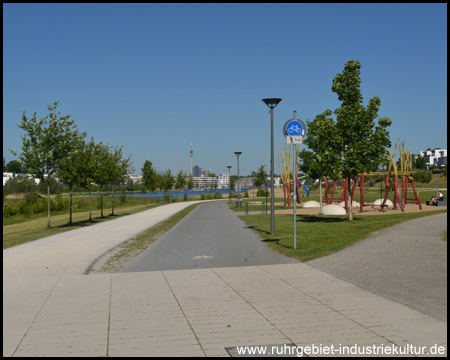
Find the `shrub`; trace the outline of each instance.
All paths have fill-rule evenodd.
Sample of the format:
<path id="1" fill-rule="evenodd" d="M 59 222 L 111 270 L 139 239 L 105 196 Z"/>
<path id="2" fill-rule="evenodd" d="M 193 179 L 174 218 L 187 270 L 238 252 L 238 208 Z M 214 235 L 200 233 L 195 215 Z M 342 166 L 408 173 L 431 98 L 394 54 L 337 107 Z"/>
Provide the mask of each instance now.
<path id="1" fill-rule="evenodd" d="M 56 211 L 60 211 L 65 210 L 69 208 L 69 199 L 67 198 L 63 198 L 59 193 L 55 198 L 51 199 L 50 204 L 50 209 Z"/>
<path id="2" fill-rule="evenodd" d="M 31 207 L 32 209 L 33 214 L 42 213 L 47 211 L 48 204 L 47 203 L 47 199 L 45 198 L 38 198 L 36 202 L 33 203 Z"/>
<path id="3" fill-rule="evenodd" d="M 35 179 L 16 176 L 16 177 L 10 179 L 6 181 L 4 188 L 4 194 L 25 193 L 31 192 L 37 190 L 37 186 L 34 180 Z"/>
<path id="4" fill-rule="evenodd" d="M 15 215 L 17 212 L 16 208 L 15 208 L 8 204 L 4 204 L 3 207 L 3 217 L 7 217 Z"/>
<path id="5" fill-rule="evenodd" d="M 188 199 L 188 196 L 185 192 L 183 199 L 185 201 L 189 200 Z"/>
<path id="6" fill-rule="evenodd" d="M 167 192 L 166 194 L 165 192 L 164 199 L 167 202 L 172 202 L 173 200 L 173 195 L 169 192 Z"/>
<path id="7" fill-rule="evenodd" d="M 32 205 L 36 203 L 38 201 L 39 197 L 37 194 L 33 193 L 28 193 L 27 195 L 26 193 L 24 200 L 27 205 Z"/>
<path id="8" fill-rule="evenodd" d="M 421 183 L 428 183 L 431 181 L 432 177 L 432 172 L 427 170 L 418 170 L 414 176 L 414 180 Z"/>
<path id="9" fill-rule="evenodd" d="M 266 195 L 266 191 L 263 189 L 258 189 L 256 193 L 256 196 L 259 197 L 265 197 Z M 269 191 L 267 191 L 267 196 L 269 196 Z"/>

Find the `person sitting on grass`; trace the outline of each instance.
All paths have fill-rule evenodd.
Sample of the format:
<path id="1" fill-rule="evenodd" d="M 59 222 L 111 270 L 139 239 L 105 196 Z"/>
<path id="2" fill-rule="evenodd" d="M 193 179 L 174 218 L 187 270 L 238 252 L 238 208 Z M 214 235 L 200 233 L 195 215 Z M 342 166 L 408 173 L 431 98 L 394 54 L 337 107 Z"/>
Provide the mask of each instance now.
<path id="1" fill-rule="evenodd" d="M 443 201 L 444 197 L 442 193 L 438 189 L 436 196 L 434 197 L 432 197 L 431 201 L 431 205 L 436 206 L 438 205 L 438 201 Z"/>

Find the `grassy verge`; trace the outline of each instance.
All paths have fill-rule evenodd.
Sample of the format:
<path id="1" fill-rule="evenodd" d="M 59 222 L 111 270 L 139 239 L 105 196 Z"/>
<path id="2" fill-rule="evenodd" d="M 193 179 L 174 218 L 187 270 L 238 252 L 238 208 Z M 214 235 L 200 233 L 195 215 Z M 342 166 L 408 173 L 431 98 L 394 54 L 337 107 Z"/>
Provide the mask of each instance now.
<path id="1" fill-rule="evenodd" d="M 303 261 L 311 260 L 325 256 L 341 250 L 367 237 L 373 233 L 405 221 L 444 212 L 448 210 L 438 210 L 430 212 L 424 212 L 395 214 L 388 216 L 383 215 L 355 216 L 353 222 L 348 222 L 348 215 L 336 216 L 297 215 L 297 249 L 293 249 L 293 215 L 276 215 L 275 220 L 275 236 L 270 236 L 270 215 L 255 215 L 239 216 L 246 224 L 250 228 L 272 249 L 287 256 Z"/>
<path id="2" fill-rule="evenodd" d="M 138 255 L 147 248 L 147 247 L 175 225 L 200 204 L 193 204 L 184 209 L 165 220 L 144 231 L 133 238 L 121 244 L 112 250 L 110 254 L 105 255 L 105 259 L 103 259 L 101 264 L 95 265 L 92 271 L 111 272 L 109 273 L 117 272 L 123 269 L 127 262 Z"/>
<path id="3" fill-rule="evenodd" d="M 114 216 L 108 215 L 100 218 L 100 210 L 92 210 L 92 222 L 89 221 L 89 212 L 82 212 L 74 213 L 72 225 L 68 224 L 68 214 L 51 216 L 52 228 L 47 228 L 47 217 L 42 217 L 24 222 L 3 226 L 3 249 L 7 248 L 45 237 L 87 226 L 110 220 L 116 219 L 122 216 L 129 215 L 142 211 L 148 210 L 149 207 L 142 205 L 135 205 L 117 209 Z M 104 215 L 106 213 L 104 209 Z"/>

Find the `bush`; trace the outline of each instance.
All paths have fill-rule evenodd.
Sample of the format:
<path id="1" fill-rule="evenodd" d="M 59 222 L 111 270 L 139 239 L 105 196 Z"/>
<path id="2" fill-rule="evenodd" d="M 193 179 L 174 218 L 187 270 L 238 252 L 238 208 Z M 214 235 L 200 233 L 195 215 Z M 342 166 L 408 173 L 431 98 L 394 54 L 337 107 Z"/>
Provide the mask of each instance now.
<path id="1" fill-rule="evenodd" d="M 16 215 L 17 211 L 16 208 L 15 208 L 8 204 L 4 204 L 3 207 L 3 217 L 7 217 L 11 216 Z"/>
<path id="2" fill-rule="evenodd" d="M 263 189 L 258 189 L 256 193 L 256 196 L 259 197 L 265 197 L 266 195 L 266 191 Z M 267 191 L 267 196 L 269 196 L 269 191 Z"/>
<path id="3" fill-rule="evenodd" d="M 414 180 L 421 183 L 428 183 L 431 181 L 432 177 L 432 172 L 427 170 L 418 170 L 414 176 Z"/>
<path id="4" fill-rule="evenodd" d="M 167 192 L 166 194 L 165 192 L 164 199 L 167 203 L 168 202 L 176 201 L 176 199 L 174 199 L 173 195 L 169 192 Z"/>
<path id="5" fill-rule="evenodd" d="M 33 214 L 42 213 L 47 211 L 48 204 L 47 203 L 47 199 L 45 198 L 38 198 L 37 201 L 32 204 L 32 210 Z"/>
<path id="6" fill-rule="evenodd" d="M 222 199 L 222 195 L 218 192 L 216 191 L 213 197 L 215 199 Z"/>
<path id="7" fill-rule="evenodd" d="M 32 192 L 37 190 L 37 186 L 34 180 L 35 179 L 16 176 L 16 177 L 10 179 L 6 181 L 4 188 L 4 194 L 25 193 Z"/>
<path id="8" fill-rule="evenodd" d="M 60 195 L 58 193 L 55 198 L 51 199 L 50 204 L 50 209 L 56 211 L 60 211 L 64 210 L 69 209 L 70 203 L 69 205 L 69 200 L 68 198 L 64 198 Z"/>
<path id="9" fill-rule="evenodd" d="M 33 193 L 28 193 L 27 195 L 26 193 L 24 200 L 27 205 L 32 205 L 38 202 L 39 196 L 37 194 Z"/>
<path id="10" fill-rule="evenodd" d="M 74 211 L 79 210 L 83 210 L 88 208 L 89 204 L 89 199 L 85 197 L 79 197 L 79 198 L 73 201 L 73 209 Z"/>
<path id="11" fill-rule="evenodd" d="M 188 199 L 188 196 L 185 192 L 183 199 L 185 201 L 189 200 Z"/>

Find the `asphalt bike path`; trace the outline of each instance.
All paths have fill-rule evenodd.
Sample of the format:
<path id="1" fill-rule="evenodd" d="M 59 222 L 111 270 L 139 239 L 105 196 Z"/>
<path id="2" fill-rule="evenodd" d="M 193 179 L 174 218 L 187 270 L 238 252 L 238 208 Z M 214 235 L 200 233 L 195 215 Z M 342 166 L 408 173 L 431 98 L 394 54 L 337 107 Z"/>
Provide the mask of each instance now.
<path id="1" fill-rule="evenodd" d="M 274 252 L 267 247 L 265 243 L 232 212 L 225 201 L 206 202 L 200 205 L 152 244 L 143 252 L 125 266 L 122 272 L 154 271 L 245 266 L 297 263 L 296 260 Z"/>

